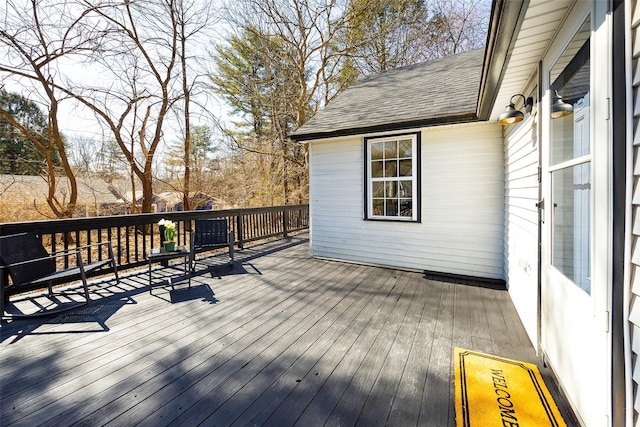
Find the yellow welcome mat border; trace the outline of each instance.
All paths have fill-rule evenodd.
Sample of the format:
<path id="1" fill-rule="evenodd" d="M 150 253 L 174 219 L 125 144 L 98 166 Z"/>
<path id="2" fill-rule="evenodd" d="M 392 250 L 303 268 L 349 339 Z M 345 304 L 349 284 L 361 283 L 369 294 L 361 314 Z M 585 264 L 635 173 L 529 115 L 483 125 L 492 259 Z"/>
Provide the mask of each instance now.
<path id="1" fill-rule="evenodd" d="M 536 365 L 519 361 L 456 347 L 454 348 L 456 427 L 465 427 L 504 426 L 504 427 L 541 426 L 566 427 L 566 424 L 544 382 Z"/>

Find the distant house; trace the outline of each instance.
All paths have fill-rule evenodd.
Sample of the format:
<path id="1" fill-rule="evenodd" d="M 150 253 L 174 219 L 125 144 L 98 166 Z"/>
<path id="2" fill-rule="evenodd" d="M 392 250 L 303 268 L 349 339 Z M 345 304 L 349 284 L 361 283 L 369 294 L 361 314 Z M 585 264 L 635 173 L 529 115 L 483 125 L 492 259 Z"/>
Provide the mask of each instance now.
<path id="1" fill-rule="evenodd" d="M 530 339 L 547 365 L 553 369 L 579 420 L 586 426 L 640 426 L 640 371 L 634 362 L 640 352 L 640 251 L 639 133 L 640 103 L 640 13 L 638 1 L 494 0 L 486 48 L 370 76 L 353 85 L 291 136 L 308 145 L 310 174 L 310 253 L 315 256 L 420 270 L 433 274 L 468 277 L 505 283 Z"/>
<path id="2" fill-rule="evenodd" d="M 192 209 L 197 210 L 216 210 L 225 208 L 225 203 L 219 199 L 202 192 L 197 192 L 192 195 L 191 201 L 192 205 Z"/>
<path id="3" fill-rule="evenodd" d="M 180 211 L 184 210 L 183 205 L 183 193 L 175 191 L 169 191 L 156 194 L 153 195 L 152 200 L 153 212 L 167 212 Z M 222 209 L 224 206 L 223 202 L 218 199 L 201 192 L 197 192 L 191 195 L 192 210 L 201 210 Z M 140 196 L 137 200 L 137 204 L 141 205 L 143 200 Z"/>
<path id="4" fill-rule="evenodd" d="M 0 175 L 0 204 L 7 209 L 15 209 L 19 219 L 22 211 L 17 211 L 18 207 L 22 209 L 30 209 L 41 208 L 46 211 L 48 188 L 48 182 L 41 176 L 9 175 Z M 126 202 L 115 193 L 106 182 L 98 178 L 76 178 L 78 190 L 78 196 L 75 216 L 94 216 L 126 213 Z M 68 201 L 70 190 L 68 179 L 64 177 L 58 177 L 56 196 L 63 204 Z"/>

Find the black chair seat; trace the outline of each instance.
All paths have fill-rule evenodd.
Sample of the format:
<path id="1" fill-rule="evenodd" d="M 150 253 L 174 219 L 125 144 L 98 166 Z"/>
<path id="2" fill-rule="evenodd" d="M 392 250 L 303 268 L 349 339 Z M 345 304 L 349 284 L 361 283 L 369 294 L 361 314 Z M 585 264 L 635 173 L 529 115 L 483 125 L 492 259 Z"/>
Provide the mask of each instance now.
<path id="1" fill-rule="evenodd" d="M 56 253 L 48 254 L 35 234 L 31 233 L 18 234 L 0 237 L 0 316 L 5 317 L 24 317 L 16 314 L 8 315 L 5 311 L 5 305 L 9 300 L 10 295 L 47 288 L 50 296 L 54 294 L 52 288 L 54 284 L 69 282 L 78 279 L 82 281 L 84 304 L 88 303 L 90 299 L 87 286 L 86 273 L 99 270 L 108 266 L 112 267 L 118 283 L 119 279 L 111 243 L 105 242 L 82 246 Z M 86 264 L 82 262 L 82 252 L 97 248 L 99 252 L 103 246 L 108 250 L 107 258 Z M 56 259 L 75 257 L 77 266 L 56 270 Z M 36 315 L 50 314 L 61 310 L 46 310 L 31 314 Z"/>
<path id="2" fill-rule="evenodd" d="M 195 231 L 191 233 L 190 258 L 192 272 L 195 270 L 196 260 L 196 254 L 203 251 L 226 247 L 229 247 L 229 265 L 233 266 L 234 256 L 234 232 L 228 230 L 228 221 L 225 219 L 197 219 L 195 222 Z"/>

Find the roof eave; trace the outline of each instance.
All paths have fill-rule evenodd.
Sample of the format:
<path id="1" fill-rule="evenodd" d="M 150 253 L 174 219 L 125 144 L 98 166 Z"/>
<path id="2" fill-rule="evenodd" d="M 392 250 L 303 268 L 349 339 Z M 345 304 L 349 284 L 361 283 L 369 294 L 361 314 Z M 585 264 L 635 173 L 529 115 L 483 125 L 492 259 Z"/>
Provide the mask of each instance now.
<path id="1" fill-rule="evenodd" d="M 468 123 L 479 121 L 475 113 L 463 113 L 461 114 L 412 120 L 374 125 L 332 130 L 327 132 L 312 132 L 296 134 L 296 133 L 290 135 L 290 139 L 299 142 L 356 135 L 388 132 L 399 131 L 416 128 L 438 126 L 438 125 Z"/>
<path id="2" fill-rule="evenodd" d="M 505 73 L 522 23 L 530 0 L 494 0 L 492 6 L 491 17 L 488 31 L 487 40 L 476 115 L 480 120 L 488 120 L 497 97 L 498 91 Z"/>

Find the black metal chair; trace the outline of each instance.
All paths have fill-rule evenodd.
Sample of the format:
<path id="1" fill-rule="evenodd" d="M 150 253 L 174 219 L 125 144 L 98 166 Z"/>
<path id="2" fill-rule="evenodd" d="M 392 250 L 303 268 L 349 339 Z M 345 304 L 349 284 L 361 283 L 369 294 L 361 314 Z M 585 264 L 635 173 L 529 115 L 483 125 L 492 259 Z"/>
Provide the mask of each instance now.
<path id="1" fill-rule="evenodd" d="M 11 295 L 37 290 L 48 289 L 49 296 L 58 295 L 53 292 L 53 285 L 80 279 L 82 282 L 83 292 L 77 294 L 84 295 L 85 301 L 80 304 L 87 304 L 90 300 L 85 274 L 112 266 L 117 282 L 120 282 L 113 253 L 111 242 L 104 242 L 81 246 L 69 250 L 61 251 L 50 254 L 46 251 L 38 237 L 32 233 L 21 233 L 0 237 L 0 317 L 20 317 L 51 314 L 57 312 L 74 308 L 79 304 L 73 304 L 60 308 L 39 311 L 29 314 L 5 314 L 5 308 Z M 83 263 L 82 252 L 97 247 L 100 252 L 103 246 L 107 247 L 107 257 L 88 264 Z M 56 259 L 65 257 L 76 257 L 76 266 L 60 270 L 56 269 Z"/>
<path id="2" fill-rule="evenodd" d="M 196 259 L 196 253 L 204 251 L 228 246 L 229 252 L 229 265 L 232 266 L 234 259 L 234 235 L 233 231 L 228 231 L 228 221 L 225 219 L 197 219 L 195 222 L 195 231 L 191 233 L 190 258 L 192 271 L 195 271 Z"/>

